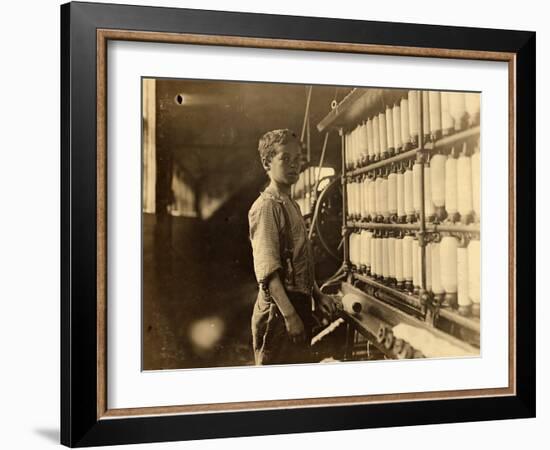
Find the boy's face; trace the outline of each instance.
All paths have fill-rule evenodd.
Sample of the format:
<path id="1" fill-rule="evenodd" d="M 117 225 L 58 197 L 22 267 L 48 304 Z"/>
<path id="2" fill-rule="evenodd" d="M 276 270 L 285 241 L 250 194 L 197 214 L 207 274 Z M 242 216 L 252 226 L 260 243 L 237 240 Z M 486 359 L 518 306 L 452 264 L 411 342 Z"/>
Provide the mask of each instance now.
<path id="1" fill-rule="evenodd" d="M 275 181 L 280 184 L 289 185 L 296 183 L 299 177 L 301 166 L 301 147 L 295 142 L 291 142 L 286 144 L 279 144 L 277 147 L 277 152 L 272 159 L 267 172 L 271 180 Z"/>

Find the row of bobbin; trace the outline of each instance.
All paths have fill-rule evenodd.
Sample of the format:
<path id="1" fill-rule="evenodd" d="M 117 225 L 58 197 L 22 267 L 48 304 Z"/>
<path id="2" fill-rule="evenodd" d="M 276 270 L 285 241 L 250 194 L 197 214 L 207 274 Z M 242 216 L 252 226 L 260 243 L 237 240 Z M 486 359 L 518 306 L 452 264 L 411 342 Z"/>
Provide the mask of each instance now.
<path id="1" fill-rule="evenodd" d="M 480 95 L 476 93 L 433 91 L 424 91 L 420 97 L 420 91 L 412 90 L 397 103 L 383 105 L 379 112 L 363 119 L 357 127 L 345 134 L 345 144 L 346 148 L 345 165 L 348 171 L 379 161 L 403 152 L 418 148 L 419 144 L 420 124 L 419 102 L 422 101 L 422 126 L 424 143 L 435 142 L 439 139 L 479 123 L 480 115 Z"/>
<path id="2" fill-rule="evenodd" d="M 380 168 L 347 180 L 347 205 L 348 219 L 369 222 L 398 223 L 414 223 L 420 219 L 421 204 L 424 200 L 426 222 L 441 222 L 446 219 L 450 223 L 461 222 L 465 224 L 480 221 L 480 153 L 478 140 L 468 143 L 464 142 L 457 152 L 457 147 L 453 147 L 448 154 L 443 153 L 429 154 L 424 165 L 410 160 L 392 164 L 390 167 Z M 424 170 L 424 198 L 422 198 L 421 171 Z"/>
<path id="3" fill-rule="evenodd" d="M 434 298 L 437 304 L 457 309 L 459 313 L 465 316 L 474 315 L 479 317 L 480 305 L 480 242 L 478 237 L 465 234 L 456 235 L 451 233 L 430 233 L 425 247 L 426 289 Z M 366 275 L 389 286 L 405 291 L 418 294 L 422 288 L 422 260 L 420 243 L 415 233 L 410 231 L 358 230 L 349 235 L 350 249 L 350 261 L 353 270 Z"/>

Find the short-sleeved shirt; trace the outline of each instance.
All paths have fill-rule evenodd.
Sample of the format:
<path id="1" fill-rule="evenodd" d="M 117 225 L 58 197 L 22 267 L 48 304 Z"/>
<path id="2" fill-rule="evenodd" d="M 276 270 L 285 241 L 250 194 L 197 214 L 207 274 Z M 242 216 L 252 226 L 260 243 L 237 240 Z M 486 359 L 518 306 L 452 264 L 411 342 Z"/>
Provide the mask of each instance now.
<path id="1" fill-rule="evenodd" d="M 281 244 L 285 238 L 285 214 L 281 208 L 285 208 L 290 222 L 290 230 L 293 242 L 293 251 L 292 260 L 294 272 L 293 281 L 281 279 L 286 290 L 293 292 L 300 292 L 311 296 L 314 280 L 314 265 L 311 247 L 308 239 L 305 225 L 298 204 L 287 196 L 279 196 L 267 191 L 263 191 L 250 209 L 248 216 L 249 220 L 250 238 L 253 252 L 254 268 L 257 281 L 260 285 L 265 284 L 276 271 L 283 269 L 283 263 L 281 259 Z"/>

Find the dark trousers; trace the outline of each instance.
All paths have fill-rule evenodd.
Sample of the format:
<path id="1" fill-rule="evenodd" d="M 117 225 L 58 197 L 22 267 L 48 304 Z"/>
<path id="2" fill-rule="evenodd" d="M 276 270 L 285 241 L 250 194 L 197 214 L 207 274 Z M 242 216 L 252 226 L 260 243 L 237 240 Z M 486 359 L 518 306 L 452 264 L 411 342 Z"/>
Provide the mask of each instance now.
<path id="1" fill-rule="evenodd" d="M 254 308 L 251 321 L 254 355 L 256 365 L 309 363 L 313 362 L 311 347 L 313 320 L 311 305 L 311 297 L 302 293 L 286 292 L 297 313 L 303 321 L 306 339 L 301 343 L 293 343 L 288 334 L 282 314 L 273 299 L 260 290 Z"/>

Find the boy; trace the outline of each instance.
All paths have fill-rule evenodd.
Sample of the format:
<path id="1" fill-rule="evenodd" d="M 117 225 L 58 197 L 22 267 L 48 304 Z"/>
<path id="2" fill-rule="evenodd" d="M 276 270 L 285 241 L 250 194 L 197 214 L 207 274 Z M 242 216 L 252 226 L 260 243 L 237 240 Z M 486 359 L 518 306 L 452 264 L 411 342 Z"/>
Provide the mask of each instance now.
<path id="1" fill-rule="evenodd" d="M 312 254 L 299 206 L 290 196 L 291 187 L 299 178 L 301 162 L 301 144 L 295 133 L 288 129 L 268 131 L 260 140 L 258 149 L 263 166 L 270 179 L 269 185 L 254 203 L 249 212 L 250 239 L 252 244 L 255 274 L 260 287 L 251 321 L 255 361 L 256 365 L 300 363 L 312 362 L 310 343 L 313 323 L 311 296 L 323 313 L 329 316 L 335 312 L 335 305 L 332 298 L 321 293 L 315 282 Z"/>

